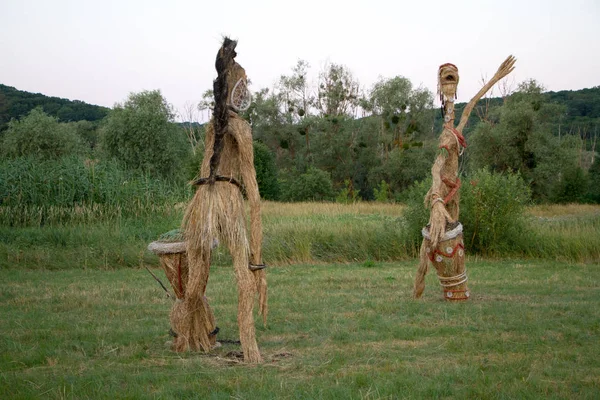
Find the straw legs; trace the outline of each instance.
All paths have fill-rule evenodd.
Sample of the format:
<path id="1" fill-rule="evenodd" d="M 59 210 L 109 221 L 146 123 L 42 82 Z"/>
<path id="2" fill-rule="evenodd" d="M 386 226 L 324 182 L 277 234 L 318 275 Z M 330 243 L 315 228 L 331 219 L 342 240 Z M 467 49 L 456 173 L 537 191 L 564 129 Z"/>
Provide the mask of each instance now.
<path id="1" fill-rule="evenodd" d="M 422 232 L 424 237 L 420 251 L 420 262 L 415 281 L 414 290 L 414 298 L 420 298 L 425 288 L 425 276 L 427 272 L 429 262 L 431 262 L 437 272 L 438 278 L 443 291 L 444 299 L 449 301 L 466 300 L 471 296 L 467 286 L 467 278 L 465 266 L 465 256 L 462 232 L 462 225 L 458 223 L 454 226 L 450 226 L 443 238 L 436 247 L 433 247 L 429 236 L 429 228 L 425 227 Z"/>
<path id="2" fill-rule="evenodd" d="M 238 322 L 241 344 L 245 362 L 257 363 L 262 361 L 256 339 L 253 315 L 254 298 L 257 291 L 257 281 L 249 267 L 249 246 L 247 236 L 242 195 L 237 187 L 227 182 L 218 182 L 213 185 L 201 186 L 197 191 L 186 216 L 187 229 L 186 233 L 189 274 L 185 296 L 182 302 L 176 304 L 172 312 L 171 321 L 177 335 L 175 351 L 198 350 L 209 352 L 216 342 L 214 332 L 215 327 L 213 314 L 204 297 L 209 275 L 211 248 L 218 241 L 227 245 L 232 258 L 238 290 Z"/>
<path id="3" fill-rule="evenodd" d="M 199 274 L 191 274 L 188 269 L 188 280 L 186 284 L 186 289 L 192 286 L 196 290 L 185 290 L 182 298 L 178 297 L 172 309 L 170 317 L 171 325 L 177 336 L 175 337 L 173 346 L 175 351 L 184 351 L 188 349 L 209 351 L 216 343 L 216 327 L 214 315 L 205 296 L 206 286 L 208 279 L 208 272 L 206 276 Z M 206 264 L 208 270 L 210 258 Z"/>

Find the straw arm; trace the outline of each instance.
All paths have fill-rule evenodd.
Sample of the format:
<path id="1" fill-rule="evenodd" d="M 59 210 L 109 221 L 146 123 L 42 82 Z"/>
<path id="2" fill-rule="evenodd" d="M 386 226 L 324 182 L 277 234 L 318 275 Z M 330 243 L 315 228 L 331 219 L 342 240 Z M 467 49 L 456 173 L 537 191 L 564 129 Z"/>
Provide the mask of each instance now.
<path id="1" fill-rule="evenodd" d="M 514 56 L 510 55 L 500 66 L 495 74 L 490 81 L 488 81 L 474 97 L 470 101 L 465 108 L 462 114 L 460 122 L 456 129 L 460 132 L 463 130 L 474 107 L 479 100 L 500 80 L 509 74 L 514 70 L 514 66 L 516 59 Z"/>
<path id="2" fill-rule="evenodd" d="M 244 121 L 236 121 L 240 129 L 234 129 L 240 152 L 240 169 L 250 208 L 250 248 L 251 256 L 250 263 L 257 265 L 262 264 L 262 243 L 263 233 L 261 217 L 261 211 L 260 196 L 254 164 L 253 146 L 250 126 Z"/>

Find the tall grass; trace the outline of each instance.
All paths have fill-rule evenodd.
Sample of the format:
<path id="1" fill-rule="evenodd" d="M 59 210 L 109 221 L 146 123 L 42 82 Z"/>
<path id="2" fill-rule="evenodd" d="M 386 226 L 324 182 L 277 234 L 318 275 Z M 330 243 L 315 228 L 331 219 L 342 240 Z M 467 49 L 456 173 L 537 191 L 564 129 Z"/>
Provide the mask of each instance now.
<path id="1" fill-rule="evenodd" d="M 531 234 L 528 240 L 521 242 L 515 249 L 517 254 L 536 258 L 573 261 L 580 262 L 600 262 L 600 209 L 596 207 L 596 212 L 589 215 L 565 217 L 531 217 L 529 223 Z"/>
<path id="2" fill-rule="evenodd" d="M 371 260 L 388 261 L 407 258 L 413 255 L 404 238 L 402 215 L 403 206 L 378 203 L 357 203 L 351 204 L 306 202 L 293 204 L 285 203 L 266 203 L 263 209 L 265 257 L 269 256 L 281 263 L 314 262 L 341 262 Z"/>
<path id="3" fill-rule="evenodd" d="M 414 232 L 409 231 L 402 215 L 407 208 L 399 205 L 364 203 L 345 205 L 330 203 L 290 203 L 263 202 L 263 225 L 264 229 L 263 258 L 268 265 L 285 265 L 302 263 L 365 262 L 411 260 L 417 257 L 419 243 L 412 240 Z M 173 207 L 165 207 L 145 216 L 129 217 L 114 221 L 96 221 L 84 224 L 53 225 L 40 227 L 12 227 L 0 226 L 0 268 L 59 269 L 77 268 L 108 269 L 146 265 L 158 265 L 158 258 L 146 250 L 146 246 L 161 234 L 180 225 L 184 204 Z M 548 213 L 538 206 L 526 208 L 524 222 L 530 234 L 526 239 L 487 258 L 530 258 L 588 263 L 600 262 L 600 206 L 581 207 L 567 205 L 554 208 L 557 217 L 537 217 L 541 213 Z M 230 264 L 230 259 L 224 245 L 215 249 L 213 265 Z M 482 253 L 468 252 L 471 257 Z"/>
<path id="4" fill-rule="evenodd" d="M 87 160 L 77 157 L 67 157 L 56 160 L 41 160 L 30 157 L 4 160 L 0 162 L 0 225 L 9 226 L 36 226 L 71 223 L 88 223 L 94 221 L 108 221 L 131 216 L 149 215 L 186 199 L 192 190 L 183 182 L 169 182 L 151 177 L 146 174 L 124 171 L 115 161 L 101 161 Z"/>
<path id="5" fill-rule="evenodd" d="M 51 161 L 43 161 L 27 158 L 0 161 L 0 268 L 12 267 L 62 269 L 74 266 L 86 268 L 116 268 L 158 263 L 158 259 L 145 251 L 146 245 L 164 232 L 179 226 L 187 199 L 193 189 L 185 183 L 169 182 L 122 170 L 115 162 L 98 162 L 72 157 Z M 423 207 L 421 200 L 428 184 L 422 183 L 407 194 L 407 205 L 359 202 L 351 204 L 307 202 L 303 203 L 263 202 L 263 222 L 264 232 L 263 253 L 266 263 L 273 264 L 394 261 L 416 258 L 421 240 L 420 230 L 427 220 L 428 210 Z M 600 262 L 600 208 L 596 206 L 542 206 L 529 208 L 531 215 L 523 212 L 522 182 L 515 176 L 494 176 L 484 171 L 477 175 L 477 186 L 466 183 L 463 188 L 463 207 L 461 219 L 465 227 L 465 240 L 469 254 L 490 257 L 527 257 L 582 262 Z M 229 263 L 229 257 L 223 247 L 215 252 L 215 263 Z"/>

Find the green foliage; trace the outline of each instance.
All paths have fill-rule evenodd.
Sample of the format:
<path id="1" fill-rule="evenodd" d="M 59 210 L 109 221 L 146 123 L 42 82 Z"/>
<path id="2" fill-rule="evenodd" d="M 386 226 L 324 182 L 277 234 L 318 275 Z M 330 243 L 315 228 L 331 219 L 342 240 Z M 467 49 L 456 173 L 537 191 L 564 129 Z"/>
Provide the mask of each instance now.
<path id="1" fill-rule="evenodd" d="M 506 104 L 496 110 L 498 122 L 483 122 L 478 125 L 469 141 L 470 169 L 489 168 L 493 171 L 498 172 L 517 171 L 531 187 L 534 200 L 542 202 L 551 201 L 555 193 L 562 190 L 559 186 L 563 184 L 561 180 L 563 175 L 576 168 L 578 150 L 581 148 L 581 139 L 571 135 L 560 137 L 552 134 L 548 121 L 560 114 L 555 105 L 544 103 L 535 83 L 529 82 L 521 86 L 523 91 L 517 93 L 507 100 Z"/>
<path id="2" fill-rule="evenodd" d="M 72 156 L 53 160 L 41 160 L 31 157 L 2 160 L 0 164 L 0 225 L 17 226 L 37 226 L 46 224 L 67 223 L 72 221 L 107 220 L 117 217 L 132 215 L 151 215 L 157 208 L 173 206 L 175 203 L 185 201 L 190 191 L 188 185 L 160 180 L 138 172 L 125 171 L 114 161 L 96 161 Z"/>
<path id="3" fill-rule="evenodd" d="M 280 181 L 281 197 L 283 201 L 328 201 L 333 200 L 334 194 L 332 182 L 329 174 L 322 170 L 311 167 L 304 173 L 298 175 L 294 174 L 290 174 L 284 175 Z"/>
<path id="4" fill-rule="evenodd" d="M 403 226 L 405 239 L 407 246 L 417 254 L 422 240 L 421 232 L 423 227 L 426 226 L 429 220 L 429 210 L 424 204 L 424 198 L 432 184 L 432 180 L 430 177 L 422 181 L 414 182 L 412 186 L 402 194 L 402 200 L 406 206 L 403 216 Z"/>
<path id="5" fill-rule="evenodd" d="M 280 191 L 277 173 L 277 168 L 275 164 L 274 156 L 266 145 L 257 141 L 253 141 L 254 155 L 254 163 L 259 190 L 262 198 L 266 200 L 278 200 Z"/>
<path id="6" fill-rule="evenodd" d="M 588 187 L 588 177 L 585 171 L 581 167 L 577 167 L 566 170 L 557 183 L 555 191 L 552 200 L 555 203 L 583 203 L 587 201 Z"/>
<path id="7" fill-rule="evenodd" d="M 199 176 L 201 167 L 204 157 L 204 147 L 199 145 L 194 153 L 191 157 L 188 157 L 183 168 L 185 178 L 188 182 L 196 179 L 201 177 Z"/>
<path id="8" fill-rule="evenodd" d="M 359 194 L 360 190 L 354 190 L 353 184 L 351 180 L 347 179 L 344 182 L 344 186 L 338 193 L 335 200 L 339 203 L 346 204 L 355 203 L 360 199 Z"/>
<path id="9" fill-rule="evenodd" d="M 319 75 L 319 84 L 316 101 L 317 107 L 323 116 L 335 116 L 350 115 L 352 109 L 358 105 L 359 99 L 359 84 L 346 66 L 337 64 L 328 64 Z"/>
<path id="10" fill-rule="evenodd" d="M 35 107 L 41 107 L 45 113 L 53 117 L 57 118 L 62 122 L 71 122 L 84 120 L 91 121 L 100 121 L 108 114 L 109 108 L 88 104 L 78 100 L 73 101 L 55 97 L 51 97 L 38 93 L 31 93 L 18 90 L 13 87 L 0 84 L 0 131 L 6 128 L 6 124 L 12 119 L 19 119 L 30 113 Z"/>
<path id="11" fill-rule="evenodd" d="M 429 90 L 421 88 L 413 89 L 412 84 L 408 79 L 400 76 L 389 79 L 381 79 L 374 84 L 367 98 L 363 100 L 363 107 L 373 113 L 379 121 L 379 144 L 385 151 L 385 163 L 388 159 L 388 152 L 395 150 L 409 149 L 418 137 L 428 134 L 432 131 L 431 122 L 432 118 L 433 96 Z"/>
<path id="12" fill-rule="evenodd" d="M 588 188 L 588 192 L 587 196 L 589 200 L 595 203 L 600 204 L 600 158 L 596 155 L 595 159 L 593 163 L 588 172 L 589 182 Z"/>
<path id="13" fill-rule="evenodd" d="M 369 181 L 374 185 L 382 181 L 389 182 L 390 191 L 397 196 L 410 187 L 414 182 L 423 180 L 431 174 L 431 166 L 434 160 L 436 152 L 436 142 L 430 141 L 425 143 L 423 147 L 418 147 L 414 146 L 407 149 L 401 149 L 395 148 L 389 152 L 388 157 L 382 161 L 381 165 L 372 168 L 369 175 Z"/>
<path id="14" fill-rule="evenodd" d="M 99 137 L 98 127 L 99 123 L 83 120 L 81 121 L 68 123 L 72 126 L 76 133 L 79 137 L 85 143 L 89 153 L 93 153 L 93 151 L 96 147 L 98 143 Z"/>
<path id="15" fill-rule="evenodd" d="M 56 158 L 72 154 L 79 154 L 83 152 L 82 142 L 73 126 L 68 124 L 59 123 L 57 119 L 44 113 L 41 108 L 35 108 L 25 117 L 19 121 L 15 120 L 11 121 L 8 125 L 8 129 L 3 136 L 1 150 L 3 156 L 10 157 L 34 156 L 39 158 L 46 159 Z"/>
<path id="16" fill-rule="evenodd" d="M 482 168 L 470 177 L 470 182 L 464 182 L 461 191 L 461 210 L 460 219 L 464 227 L 465 243 L 468 250 L 483 254 L 501 254 L 505 252 L 511 252 L 511 248 L 528 238 L 524 217 L 524 208 L 530 201 L 531 192 L 523 180 L 518 174 L 508 173 L 494 173 Z"/>
<path id="17" fill-rule="evenodd" d="M 510 173 L 493 173 L 483 169 L 478 171 L 469 178 L 463 180 L 463 184 L 460 191 L 461 195 L 460 220 L 463 226 L 465 246 L 470 251 L 482 254 L 499 254 L 503 252 L 511 252 L 511 247 L 526 238 L 526 227 L 524 217 L 524 206 L 530 202 L 530 190 L 519 175 Z M 416 183 L 404 194 L 407 207 L 404 216 L 407 242 L 414 247 L 419 247 L 421 240 L 421 230 L 428 222 L 430 213 L 423 203 L 424 197 L 431 185 L 431 178 L 422 182 Z"/>
<path id="18" fill-rule="evenodd" d="M 390 185 L 385 182 L 385 180 L 382 180 L 378 186 L 378 187 L 374 189 L 374 192 L 375 200 L 379 202 L 389 202 L 391 197 L 391 192 Z"/>
<path id="19" fill-rule="evenodd" d="M 157 176 L 172 179 L 177 178 L 181 180 L 186 177 L 181 172 L 181 168 L 184 164 L 185 160 L 190 154 L 184 131 L 173 122 L 174 116 L 172 108 L 166 101 L 158 90 L 130 94 L 124 104 L 115 106 L 102 130 L 101 142 L 103 151 L 108 158 L 115 158 L 128 169 L 137 170 Z"/>

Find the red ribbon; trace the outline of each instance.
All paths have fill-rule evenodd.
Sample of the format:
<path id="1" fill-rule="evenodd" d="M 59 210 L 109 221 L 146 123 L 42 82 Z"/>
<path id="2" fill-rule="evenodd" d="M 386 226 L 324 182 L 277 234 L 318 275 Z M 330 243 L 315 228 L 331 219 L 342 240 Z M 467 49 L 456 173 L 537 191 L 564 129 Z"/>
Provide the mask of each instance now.
<path id="1" fill-rule="evenodd" d="M 464 246 L 462 243 L 458 243 L 454 248 L 451 254 L 449 254 L 437 249 L 430 253 L 429 258 L 431 262 L 434 262 L 434 258 L 436 254 L 439 254 L 447 258 L 452 258 L 456 253 L 458 248 L 462 248 L 464 251 Z"/>

